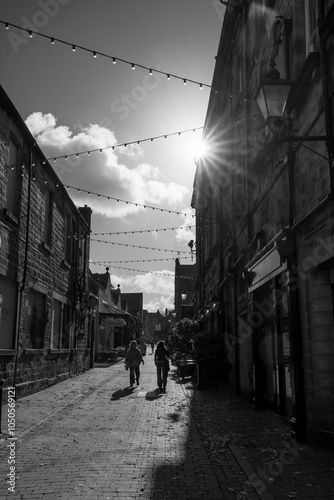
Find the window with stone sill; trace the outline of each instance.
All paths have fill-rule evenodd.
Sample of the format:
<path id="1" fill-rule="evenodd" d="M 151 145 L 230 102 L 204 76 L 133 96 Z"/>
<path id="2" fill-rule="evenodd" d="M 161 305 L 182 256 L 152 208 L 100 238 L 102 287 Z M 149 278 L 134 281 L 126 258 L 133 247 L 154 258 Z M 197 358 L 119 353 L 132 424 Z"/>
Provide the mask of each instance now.
<path id="1" fill-rule="evenodd" d="M 16 318 L 17 296 L 17 283 L 10 280 L 0 275 L 0 350 L 13 350 L 15 347 L 15 332 Z"/>
<path id="2" fill-rule="evenodd" d="M 52 322 L 52 330 L 51 345 L 51 349 L 69 349 L 71 344 L 71 310 L 69 305 L 62 302 L 58 300 L 54 299 L 53 301 Z"/>
<path id="3" fill-rule="evenodd" d="M 28 293 L 27 327 L 26 345 L 26 349 L 43 349 L 44 345 L 46 325 L 47 323 L 46 298 L 46 294 L 40 292 L 34 289 L 30 289 Z"/>

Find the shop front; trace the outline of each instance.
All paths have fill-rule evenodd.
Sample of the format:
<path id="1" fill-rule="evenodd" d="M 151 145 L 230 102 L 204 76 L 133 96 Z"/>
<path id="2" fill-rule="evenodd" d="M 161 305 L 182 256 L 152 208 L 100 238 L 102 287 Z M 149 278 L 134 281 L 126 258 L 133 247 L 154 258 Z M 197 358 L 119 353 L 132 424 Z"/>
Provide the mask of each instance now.
<path id="1" fill-rule="evenodd" d="M 291 421 L 293 411 L 292 398 L 292 371 L 291 348 L 291 324 L 289 310 L 289 296 L 288 273 L 286 267 L 286 263 L 282 263 L 277 248 L 273 247 L 249 267 L 254 277 L 253 281 L 249 289 L 251 296 L 251 320 L 253 339 L 253 364 L 255 405 L 257 409 L 267 408 Z"/>

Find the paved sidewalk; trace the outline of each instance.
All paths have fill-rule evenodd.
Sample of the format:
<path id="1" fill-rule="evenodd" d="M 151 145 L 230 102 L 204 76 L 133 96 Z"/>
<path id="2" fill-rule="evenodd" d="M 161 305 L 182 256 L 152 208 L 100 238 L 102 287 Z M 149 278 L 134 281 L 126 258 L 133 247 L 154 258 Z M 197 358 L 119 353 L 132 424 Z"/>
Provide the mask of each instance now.
<path id="1" fill-rule="evenodd" d="M 140 386 L 129 389 L 128 374 L 121 362 L 107 368 L 97 368 L 38 393 L 16 401 L 15 490 L 17 495 L 8 492 L 7 475 L 9 471 L 9 436 L 6 432 L 0 436 L 0 497 L 4 499 L 16 497 L 25 500 L 119 499 L 170 500 L 207 500 L 259 498 L 264 500 L 296 498 L 301 499 L 332 499 L 334 490 L 334 451 L 293 443 L 288 426 L 276 416 L 266 411 L 257 412 L 245 402 L 237 398 L 225 387 L 200 391 L 194 388 L 190 380 L 180 381 L 173 368 L 170 374 L 167 394 L 153 399 L 148 399 L 147 394 L 156 388 L 155 370 L 152 355 L 147 354 L 142 372 Z M 6 431 L 7 406 L 3 410 L 2 429 Z"/>

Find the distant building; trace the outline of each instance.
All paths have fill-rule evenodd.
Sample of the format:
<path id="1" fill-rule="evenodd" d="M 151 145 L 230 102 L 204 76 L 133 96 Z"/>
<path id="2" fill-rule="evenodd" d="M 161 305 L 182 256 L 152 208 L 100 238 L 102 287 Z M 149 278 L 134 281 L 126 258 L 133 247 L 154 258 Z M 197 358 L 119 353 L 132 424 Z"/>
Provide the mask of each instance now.
<path id="1" fill-rule="evenodd" d="M 127 347 L 132 339 L 140 340 L 142 329 L 142 321 L 136 311 L 135 315 L 126 310 L 127 304 L 127 300 L 133 299 L 132 307 L 142 307 L 142 294 L 133 294 L 137 297 L 131 297 L 132 294 L 124 294 L 129 296 L 124 301 L 119 284 L 116 289 L 111 283 L 109 269 L 110 268 L 106 268 L 106 272 L 101 274 L 97 273 L 91 273 L 89 282 L 91 295 L 96 297 L 96 325 L 94 329 L 95 345 L 95 360 L 100 361 L 108 357 L 112 351 L 121 346 Z"/>
<path id="2" fill-rule="evenodd" d="M 125 293 L 121 292 L 121 308 L 132 316 L 136 321 L 136 339 L 140 342 L 143 332 L 143 293 Z"/>
<path id="3" fill-rule="evenodd" d="M 93 294 L 94 288 L 97 296 L 96 309 L 95 346 L 95 361 L 102 361 L 107 358 L 112 350 L 119 346 L 124 346 L 128 332 L 128 328 L 131 328 L 132 320 L 128 326 L 129 316 L 126 312 L 121 310 L 118 306 L 120 302 L 119 298 L 121 293 L 120 288 L 114 289 L 111 283 L 108 268 L 103 274 L 95 273 L 90 275 L 90 290 Z"/>
<path id="4" fill-rule="evenodd" d="M 153 340 L 156 342 L 160 340 L 168 341 L 171 333 L 172 312 L 166 309 L 164 315 L 158 310 L 154 313 L 144 310 L 144 335 L 148 342 Z"/>

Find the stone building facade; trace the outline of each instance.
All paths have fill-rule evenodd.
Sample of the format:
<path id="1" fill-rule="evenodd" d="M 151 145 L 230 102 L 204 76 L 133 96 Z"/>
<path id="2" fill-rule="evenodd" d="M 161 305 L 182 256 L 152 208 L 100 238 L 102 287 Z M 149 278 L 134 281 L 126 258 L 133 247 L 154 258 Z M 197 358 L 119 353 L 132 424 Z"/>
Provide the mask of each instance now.
<path id="1" fill-rule="evenodd" d="M 334 2 L 330 0 L 231 0 L 226 9 L 218 51 L 203 136 L 208 151 L 198 162 L 194 183 L 193 204 L 197 215 L 196 242 L 200 307 L 204 307 L 214 293 L 218 295 L 220 304 L 219 311 L 215 311 L 225 343 L 228 359 L 232 366 L 230 381 L 238 392 L 249 397 L 257 409 L 268 408 L 287 420 L 298 439 L 313 439 L 326 444 L 334 444 L 334 307 L 334 214 L 333 191 Z M 275 110 L 266 108 L 271 96 Z M 284 99 L 283 88 L 286 84 L 288 91 Z M 283 99 L 280 110 L 277 94 Z M 263 88 L 266 92 L 267 101 L 263 101 Z M 273 81 L 279 84 L 274 93 Z"/>
<path id="2" fill-rule="evenodd" d="M 5 386 L 15 386 L 18 396 L 36 391 L 89 369 L 92 347 L 88 333 L 88 280 L 89 242 L 91 209 L 87 206 L 77 209 L 12 103 L 2 87 L 0 87 L 0 378 L 5 381 Z"/>

